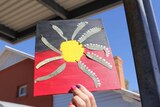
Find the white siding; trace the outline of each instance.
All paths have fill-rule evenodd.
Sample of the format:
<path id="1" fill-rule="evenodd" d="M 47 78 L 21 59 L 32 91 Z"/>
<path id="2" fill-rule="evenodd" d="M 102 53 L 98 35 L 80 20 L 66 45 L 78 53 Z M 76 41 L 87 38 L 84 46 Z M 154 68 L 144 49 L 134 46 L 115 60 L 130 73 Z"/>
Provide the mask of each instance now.
<path id="1" fill-rule="evenodd" d="M 129 99 L 128 101 L 123 99 L 124 95 L 124 94 L 119 93 L 112 91 L 106 91 L 104 92 L 95 92 L 93 93 L 96 99 L 97 105 L 99 107 L 141 107 L 141 102 L 128 97 L 128 96 L 125 97 Z M 66 94 L 64 95 L 55 95 L 54 98 L 54 107 L 67 107 L 68 103 L 71 101 L 72 95 L 70 94 Z"/>
<path id="2" fill-rule="evenodd" d="M 13 103 L 8 102 L 0 101 L 0 107 L 33 107 L 31 106 L 24 105 Z"/>

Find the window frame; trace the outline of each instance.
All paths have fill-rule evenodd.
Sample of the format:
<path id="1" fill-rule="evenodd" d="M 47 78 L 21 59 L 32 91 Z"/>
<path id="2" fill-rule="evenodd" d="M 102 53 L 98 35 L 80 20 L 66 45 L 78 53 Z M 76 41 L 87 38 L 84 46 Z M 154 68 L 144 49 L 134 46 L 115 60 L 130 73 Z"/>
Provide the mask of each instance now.
<path id="1" fill-rule="evenodd" d="M 18 87 L 18 95 L 16 96 L 20 97 L 23 97 L 27 95 L 27 85 L 25 84 L 26 85 L 22 85 Z M 22 89 L 25 89 L 25 92 L 22 93 Z"/>

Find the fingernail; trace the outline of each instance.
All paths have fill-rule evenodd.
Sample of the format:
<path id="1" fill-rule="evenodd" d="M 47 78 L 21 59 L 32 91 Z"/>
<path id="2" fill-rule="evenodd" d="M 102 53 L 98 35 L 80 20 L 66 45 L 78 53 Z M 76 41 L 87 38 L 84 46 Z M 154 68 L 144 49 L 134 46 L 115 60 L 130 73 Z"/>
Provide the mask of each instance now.
<path id="1" fill-rule="evenodd" d="M 77 84 L 76 87 L 79 88 L 80 88 L 80 84 Z"/>
<path id="2" fill-rule="evenodd" d="M 71 90 L 75 90 L 77 87 L 75 85 L 71 87 Z"/>
<path id="3" fill-rule="evenodd" d="M 70 102 L 69 105 L 72 105 L 72 102 Z"/>

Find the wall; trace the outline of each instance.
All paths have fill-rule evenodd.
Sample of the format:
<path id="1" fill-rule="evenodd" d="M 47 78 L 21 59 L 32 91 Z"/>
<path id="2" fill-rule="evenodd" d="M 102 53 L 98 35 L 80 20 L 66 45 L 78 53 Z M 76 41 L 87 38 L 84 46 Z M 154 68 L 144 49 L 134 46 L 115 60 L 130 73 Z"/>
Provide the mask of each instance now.
<path id="1" fill-rule="evenodd" d="M 26 59 L 16 64 L 1 71 L 0 72 L 0 100 L 5 101 L 14 102 L 16 103 L 30 105 L 38 107 L 53 107 L 53 98 L 52 96 L 34 97 L 33 96 L 33 73 L 34 61 L 31 59 Z M 18 90 L 18 86 L 24 85 L 22 84 L 27 84 L 27 96 L 21 97 L 17 97 Z"/>

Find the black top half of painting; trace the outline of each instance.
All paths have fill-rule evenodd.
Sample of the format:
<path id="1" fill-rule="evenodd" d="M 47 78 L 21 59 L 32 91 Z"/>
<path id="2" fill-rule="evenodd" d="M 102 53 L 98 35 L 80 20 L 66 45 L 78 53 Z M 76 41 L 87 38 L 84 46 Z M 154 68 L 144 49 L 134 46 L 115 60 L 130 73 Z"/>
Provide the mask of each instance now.
<path id="1" fill-rule="evenodd" d="M 71 40 L 72 35 L 75 30 L 80 22 L 88 22 L 85 27 L 80 30 L 74 39 L 75 40 L 77 40 L 85 33 L 90 29 L 94 28 L 95 27 L 99 27 L 103 29 L 99 32 L 94 34 L 88 38 L 82 43 L 83 45 L 91 43 L 96 44 L 103 45 L 107 47 L 109 47 L 108 41 L 106 36 L 104 28 L 100 19 L 77 19 L 75 20 L 67 20 L 49 21 L 44 21 L 40 22 L 37 24 L 36 35 L 36 52 L 44 51 L 47 50 L 51 50 L 41 41 L 42 36 L 53 46 L 59 50 L 61 43 L 65 41 L 58 33 L 58 32 L 53 29 L 52 26 L 52 25 L 56 25 L 59 29 L 60 28 L 63 33 L 63 36 L 67 38 L 67 40 Z"/>

